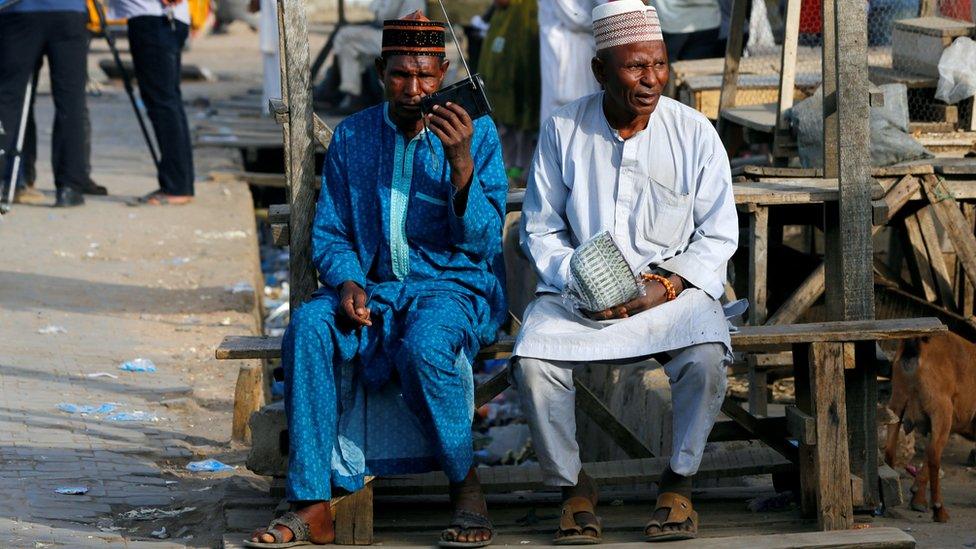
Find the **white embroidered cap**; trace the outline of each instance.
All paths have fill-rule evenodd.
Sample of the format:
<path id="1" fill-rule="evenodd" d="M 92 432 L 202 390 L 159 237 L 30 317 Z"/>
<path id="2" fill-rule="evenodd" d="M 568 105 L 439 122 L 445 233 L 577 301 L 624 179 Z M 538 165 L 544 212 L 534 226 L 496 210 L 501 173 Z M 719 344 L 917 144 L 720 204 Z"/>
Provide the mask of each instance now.
<path id="1" fill-rule="evenodd" d="M 642 0 L 613 0 L 599 5 L 592 10 L 593 30 L 597 50 L 638 42 L 653 41 L 664 41 L 658 16 L 654 7 L 645 5 Z"/>

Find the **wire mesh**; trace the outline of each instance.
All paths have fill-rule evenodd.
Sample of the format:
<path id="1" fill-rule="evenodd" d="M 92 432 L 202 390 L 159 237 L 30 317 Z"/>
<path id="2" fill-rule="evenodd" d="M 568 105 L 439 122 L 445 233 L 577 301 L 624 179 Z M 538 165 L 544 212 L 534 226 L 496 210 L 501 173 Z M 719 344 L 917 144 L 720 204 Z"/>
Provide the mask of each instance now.
<path id="1" fill-rule="evenodd" d="M 867 15 L 867 33 L 869 77 L 874 85 L 901 83 L 906 84 L 909 130 L 913 135 L 947 133 L 969 129 L 973 100 L 969 99 L 951 106 L 934 98 L 939 76 L 938 65 L 942 51 L 960 36 L 973 36 L 974 0 L 868 0 L 863 2 Z M 822 82 L 822 0 L 752 0 L 747 21 L 744 55 L 740 65 L 736 106 L 778 102 L 782 49 L 789 1 L 799 1 L 799 30 L 795 74 L 794 102 L 799 101 L 813 94 Z"/>

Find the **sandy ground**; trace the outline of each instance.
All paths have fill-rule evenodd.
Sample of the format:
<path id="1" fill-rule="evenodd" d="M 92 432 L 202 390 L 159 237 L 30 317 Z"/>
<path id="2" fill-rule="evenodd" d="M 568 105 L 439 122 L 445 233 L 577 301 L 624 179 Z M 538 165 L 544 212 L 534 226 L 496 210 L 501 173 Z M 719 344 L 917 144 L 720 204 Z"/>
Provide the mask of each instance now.
<path id="1" fill-rule="evenodd" d="M 137 540 L 151 540 L 152 546 L 212 546 L 224 528 L 223 506 L 236 493 L 266 490 L 266 483 L 241 467 L 246 450 L 229 442 L 233 392 L 239 363 L 214 361 L 213 350 L 224 335 L 256 333 L 259 329 L 258 292 L 263 286 L 259 269 L 252 200 L 246 184 L 197 182 L 197 200 L 187 207 L 127 208 L 123 200 L 156 189 L 155 174 L 121 84 L 105 81 L 100 94 L 89 98 L 93 132 L 93 178 L 110 189 L 111 196 L 90 198 L 84 207 L 65 210 L 19 205 L 0 224 L 0 478 L 0 547 L 140 545 Z M 188 83 L 184 88 L 188 102 L 197 97 L 221 97 L 259 86 L 260 63 L 256 34 L 236 25 L 230 35 L 196 41 L 184 60 L 210 68 L 220 80 L 216 83 Z M 48 149 L 53 109 L 43 83 L 36 107 L 40 138 L 37 187 L 54 200 Z M 143 412 L 154 421 L 113 421 L 108 414 L 70 414 L 57 409 L 60 403 L 97 406 L 112 402 L 118 412 Z M 234 154 L 220 150 L 196 150 L 196 173 L 234 165 Z M 215 458 L 239 468 L 229 474 L 188 473 L 185 464 L 200 458 Z M 150 358 L 159 369 L 154 373 L 120 372 L 120 363 L 138 357 Z M 93 77 L 105 79 L 95 67 L 108 50 L 97 40 L 90 61 Z M 85 495 L 58 495 L 57 488 L 85 488 Z"/>

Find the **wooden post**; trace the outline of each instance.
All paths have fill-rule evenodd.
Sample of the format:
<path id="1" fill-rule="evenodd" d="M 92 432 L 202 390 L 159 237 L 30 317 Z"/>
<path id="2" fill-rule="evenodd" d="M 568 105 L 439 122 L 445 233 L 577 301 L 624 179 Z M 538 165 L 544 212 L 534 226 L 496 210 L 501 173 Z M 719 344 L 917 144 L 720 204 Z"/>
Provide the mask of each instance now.
<path id="1" fill-rule="evenodd" d="M 798 449 L 798 457 L 800 496 L 801 510 L 805 517 L 816 517 L 817 497 L 816 452 L 815 445 L 808 445 L 799 440 Z M 814 412 L 814 402 L 811 394 L 810 379 L 810 344 L 793 344 L 792 349 L 794 368 L 795 404 L 798 409 L 808 415 L 813 416 Z"/>
<path id="2" fill-rule="evenodd" d="M 232 439 L 249 444 L 251 440 L 251 433 L 249 425 L 251 414 L 258 411 L 264 404 L 263 366 L 259 364 L 245 364 L 240 368 L 235 390 L 232 427 Z"/>
<path id="3" fill-rule="evenodd" d="M 956 278 L 959 291 L 959 301 L 961 312 L 963 316 L 971 316 L 975 314 L 974 307 L 974 297 L 976 297 L 976 285 L 967 279 L 963 268 L 962 261 L 958 261 Z M 969 233 L 976 234 L 976 204 L 970 203 L 962 203 L 963 212 L 968 225 Z"/>
<path id="4" fill-rule="evenodd" d="M 932 268 L 932 273 L 934 277 L 937 290 L 944 307 L 951 310 L 956 310 L 956 304 L 952 288 L 951 279 L 944 255 L 941 248 L 941 242 L 935 226 L 933 214 L 930 206 L 920 210 L 915 214 L 927 252 L 929 263 Z"/>
<path id="5" fill-rule="evenodd" d="M 823 5 L 824 158 L 824 176 L 839 178 L 839 200 L 836 207 L 826 206 L 824 224 L 827 244 L 825 270 L 827 311 L 829 320 L 861 320 L 874 318 L 874 299 L 871 192 L 872 181 L 869 150 L 863 145 L 869 142 L 869 83 L 867 77 L 867 12 L 860 3 L 837 0 L 825 0 Z M 877 445 L 876 404 L 867 400 L 877 392 L 874 364 L 871 360 L 837 379 L 842 390 L 846 376 L 847 416 L 850 438 L 850 468 L 843 484 L 850 491 L 849 473 L 853 473 L 863 480 L 865 506 L 874 507 L 879 503 L 876 460 L 866 459 Z M 813 380 L 814 394 L 819 406 L 821 401 Z"/>
<path id="6" fill-rule="evenodd" d="M 779 162 L 784 164 L 789 158 L 789 151 L 784 151 L 784 143 L 792 140 L 786 118 L 786 111 L 793 107 L 795 88 L 796 62 L 798 46 L 801 0 L 788 0 L 780 68 L 780 75 L 776 124 L 773 135 L 773 155 Z"/>
<path id="7" fill-rule="evenodd" d="M 926 196 L 932 205 L 932 210 L 941 223 L 954 247 L 964 272 L 971 283 L 976 284 L 976 240 L 968 222 L 951 193 L 939 178 L 933 175 L 927 175 L 922 178 Z"/>
<path id="8" fill-rule="evenodd" d="M 290 209 L 290 304 L 292 315 L 317 287 L 315 270 L 311 260 L 311 228 L 315 205 L 313 123 L 309 60 L 310 60 L 305 2 L 301 0 L 278 0 L 279 39 L 283 101 L 287 109 L 287 120 L 283 125 L 285 171 Z"/>
<path id="9" fill-rule="evenodd" d="M 760 325 L 765 322 L 767 314 L 767 265 L 769 228 L 768 227 L 769 219 L 768 208 L 763 206 L 754 206 L 754 210 L 750 212 L 749 253 L 750 268 L 749 279 L 749 297 L 750 301 L 749 320 L 751 325 Z"/>
<path id="10" fill-rule="evenodd" d="M 809 365 L 809 377 L 811 404 L 816 425 L 817 443 L 812 452 L 815 463 L 817 512 L 818 525 L 823 530 L 849 529 L 853 524 L 853 514 L 849 457 L 847 420 L 844 385 L 845 361 L 842 343 L 815 343 L 810 346 Z"/>
<path id="11" fill-rule="evenodd" d="M 733 0 L 731 18 L 727 43 L 717 120 L 718 133 L 722 136 L 726 125 L 721 115 L 723 111 L 734 106 L 736 102 L 740 60 L 743 52 L 743 38 L 746 12 L 750 0 Z"/>
<path id="12" fill-rule="evenodd" d="M 333 511 L 335 522 L 336 544 L 345 545 L 371 545 L 373 541 L 373 484 L 370 482 L 357 492 L 347 495 L 333 505 Z"/>

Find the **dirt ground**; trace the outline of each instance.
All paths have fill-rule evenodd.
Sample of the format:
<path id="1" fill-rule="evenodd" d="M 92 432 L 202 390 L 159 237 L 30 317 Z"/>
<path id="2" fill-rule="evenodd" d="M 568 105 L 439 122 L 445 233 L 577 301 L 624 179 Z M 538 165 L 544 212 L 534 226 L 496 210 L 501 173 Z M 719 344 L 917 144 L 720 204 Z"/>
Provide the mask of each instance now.
<path id="1" fill-rule="evenodd" d="M 227 502 L 267 491 L 267 482 L 250 474 L 242 465 L 246 450 L 230 441 L 231 410 L 239 362 L 216 362 L 213 350 L 224 335 L 258 333 L 260 318 L 258 303 L 262 286 L 251 192 L 244 183 L 203 181 L 209 170 L 235 166 L 235 154 L 225 150 L 196 150 L 197 200 L 187 207 L 130 208 L 123 201 L 156 189 L 155 173 L 121 83 L 106 81 L 96 64 L 108 54 L 103 41 L 94 41 L 89 72 L 101 83 L 89 100 L 93 132 L 92 177 L 111 191 L 109 197 L 90 197 L 84 207 L 65 210 L 19 205 L 0 222 L 0 509 L 0 547 L 140 545 L 209 547 L 219 543 Z M 256 34 L 236 24 L 229 35 L 196 40 L 183 61 L 211 69 L 219 81 L 185 84 L 186 102 L 224 97 L 259 86 L 260 62 Z M 49 149 L 53 111 L 48 84 L 42 80 L 37 105 L 39 136 L 38 188 L 53 202 Z M 188 461 L 214 458 L 237 468 L 229 473 L 191 473 L 185 469 Z M 137 357 L 152 359 L 158 370 L 153 373 L 123 372 L 118 366 Z M 114 408 L 110 413 L 67 413 L 68 405 Z M 116 412 L 136 414 L 136 421 L 122 421 Z M 60 494 L 59 488 L 86 492 L 78 495 Z"/>

